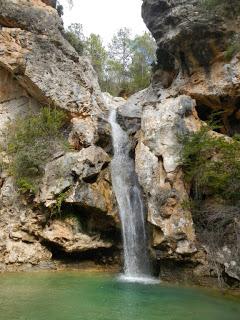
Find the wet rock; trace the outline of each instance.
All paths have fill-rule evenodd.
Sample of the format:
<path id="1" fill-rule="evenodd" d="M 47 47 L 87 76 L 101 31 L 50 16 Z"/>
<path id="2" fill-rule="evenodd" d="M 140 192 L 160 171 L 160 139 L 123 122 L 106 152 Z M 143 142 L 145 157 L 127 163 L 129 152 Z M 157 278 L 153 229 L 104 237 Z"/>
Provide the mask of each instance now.
<path id="1" fill-rule="evenodd" d="M 191 254 L 196 251 L 195 244 L 195 234 L 190 212 L 182 207 L 181 203 L 184 199 L 188 199 L 188 195 L 183 182 L 183 178 L 180 167 L 181 161 L 181 145 L 179 137 L 189 131 L 187 124 L 191 123 L 192 128 L 194 125 L 194 121 L 198 124 L 194 116 L 194 109 L 195 103 L 190 97 L 184 96 L 167 99 L 161 103 L 155 104 L 150 103 L 143 108 L 141 134 L 136 150 L 136 169 L 140 183 L 146 195 L 148 206 L 148 221 L 154 226 L 153 243 L 155 247 L 167 246 L 172 252 L 180 255 Z"/>
<path id="2" fill-rule="evenodd" d="M 206 277 L 204 284 L 211 282 L 210 277 L 220 277 L 224 274 L 237 280 L 239 276 L 238 264 L 234 251 L 236 247 L 236 242 L 232 231 L 232 223 L 225 227 L 226 231 L 224 238 L 225 246 L 215 244 L 215 250 L 210 252 L 209 246 L 205 244 L 204 231 L 199 232 L 196 220 L 197 241 L 190 211 L 182 205 L 190 198 L 190 187 L 184 181 L 181 166 L 181 143 L 177 136 L 182 134 L 199 130 L 204 121 L 209 121 L 215 111 L 224 111 L 218 118 L 220 125 L 219 131 L 223 134 L 233 135 L 239 132 L 239 120 L 238 116 L 239 102 L 239 68 L 240 64 L 239 50 L 231 50 L 239 41 L 239 22 L 240 17 L 236 10 L 237 1 L 226 2 L 215 6 L 214 10 L 207 10 L 202 1 L 190 0 L 191 1 L 143 0 L 142 15 L 149 29 L 157 42 L 157 61 L 154 70 L 151 92 L 156 96 L 153 100 L 145 103 L 142 109 L 141 132 L 138 138 L 138 145 L 136 149 L 136 166 L 140 182 L 143 187 L 148 205 L 148 219 L 154 226 L 152 234 L 152 242 L 157 258 L 161 260 L 163 268 L 165 263 L 173 270 L 186 270 L 190 277 L 201 279 Z M 203 212 L 205 203 L 210 200 L 218 206 L 217 199 L 205 199 L 201 207 Z M 212 275 L 212 270 L 216 268 L 216 264 L 219 269 Z M 211 215 L 211 210 L 206 210 L 205 214 Z M 228 212 L 226 205 L 222 212 Z M 218 135 L 212 131 L 211 135 Z"/>

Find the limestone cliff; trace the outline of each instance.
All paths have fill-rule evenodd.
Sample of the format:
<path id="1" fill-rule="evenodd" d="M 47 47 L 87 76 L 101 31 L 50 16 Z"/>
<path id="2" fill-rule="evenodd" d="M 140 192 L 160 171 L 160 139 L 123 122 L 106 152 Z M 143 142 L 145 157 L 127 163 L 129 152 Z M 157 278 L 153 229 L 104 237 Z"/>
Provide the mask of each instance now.
<path id="1" fill-rule="evenodd" d="M 0 0 L 0 109 L 1 117 L 0 121 L 1 163 L 7 163 L 8 159 L 4 150 L 7 143 L 7 130 L 10 123 L 20 116 L 36 113 L 44 106 L 66 110 L 68 115 L 70 130 L 68 130 L 69 140 L 73 150 L 54 155 L 48 162 L 39 191 L 35 198 L 26 200 L 18 191 L 15 182 L 7 170 L 1 169 L 0 189 L 0 223 L 1 227 L 0 238 L 0 270 L 26 269 L 33 266 L 44 267 L 55 267 L 55 260 L 66 254 L 67 258 L 79 256 L 77 260 L 92 257 L 98 259 L 99 255 L 93 251 L 101 250 L 100 260 L 113 253 L 116 248 L 119 231 L 116 203 L 111 187 L 111 182 L 108 166 L 111 159 L 107 153 L 110 149 L 110 130 L 107 121 L 107 107 L 99 87 L 96 75 L 88 59 L 79 56 L 62 35 L 63 28 L 62 21 L 49 1 L 31 0 Z M 52 215 L 52 209 L 64 194 L 62 218 Z"/>
<path id="2" fill-rule="evenodd" d="M 239 13 L 234 5 L 234 1 L 228 4 L 224 4 L 224 8 L 220 5 L 212 10 L 206 7 L 206 2 L 193 0 L 189 1 L 144 0 L 142 8 L 143 19 L 155 38 L 158 46 L 157 53 L 157 63 L 154 67 L 152 85 L 149 89 L 137 94 L 129 100 L 126 108 L 137 110 L 137 114 L 129 113 L 121 107 L 119 116 L 125 126 L 134 131 L 133 121 L 128 119 L 138 119 L 138 131 L 136 136 L 137 144 L 135 151 L 136 169 L 148 203 L 148 219 L 152 227 L 152 244 L 155 256 L 159 259 L 162 276 L 173 277 L 172 271 L 181 278 L 207 278 L 212 275 L 217 276 L 211 262 L 212 257 L 202 235 L 193 223 L 191 212 L 183 205 L 190 195 L 191 187 L 184 181 L 181 166 L 181 154 L 182 146 L 178 136 L 198 131 L 203 124 L 202 120 L 208 120 L 214 110 L 223 110 L 219 119 L 220 125 L 220 132 L 231 136 L 239 131 L 239 120 L 240 56 L 237 50 L 230 50 L 239 39 Z M 228 225 L 229 230 L 225 240 L 225 244 L 220 245 L 213 254 L 215 259 L 222 267 L 220 273 L 224 274 L 227 282 L 240 280 L 238 256 L 234 255 L 232 243 L 227 240 L 235 231 L 234 223 L 239 232 L 239 217 L 235 208 L 235 222 Z M 202 211 L 211 215 L 211 209 L 204 211 L 209 204 L 210 199 L 206 199 Z M 227 213 L 219 207 L 215 210 L 222 210 L 222 216 Z"/>

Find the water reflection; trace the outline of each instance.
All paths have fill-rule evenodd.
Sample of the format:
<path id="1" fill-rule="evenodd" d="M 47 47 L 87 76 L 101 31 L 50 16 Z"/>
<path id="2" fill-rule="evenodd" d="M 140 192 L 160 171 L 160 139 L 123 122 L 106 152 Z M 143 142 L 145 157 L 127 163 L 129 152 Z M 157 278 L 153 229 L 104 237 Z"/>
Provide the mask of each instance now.
<path id="1" fill-rule="evenodd" d="M 146 285 L 138 283 L 126 283 L 118 280 L 110 276 L 89 274 L 69 273 L 60 273 L 0 275 L 0 318 L 6 320 L 160 320 L 239 320 L 240 306 L 239 302 L 221 298 L 206 293 L 200 290 L 170 287 L 165 287 L 159 284 L 151 285 Z"/>

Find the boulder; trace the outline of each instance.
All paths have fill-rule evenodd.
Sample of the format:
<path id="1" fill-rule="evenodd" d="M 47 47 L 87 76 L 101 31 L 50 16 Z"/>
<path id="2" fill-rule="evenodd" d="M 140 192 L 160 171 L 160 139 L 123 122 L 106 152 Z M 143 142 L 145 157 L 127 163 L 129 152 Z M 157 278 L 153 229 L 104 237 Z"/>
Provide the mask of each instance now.
<path id="1" fill-rule="evenodd" d="M 109 156 L 99 147 L 91 146 L 87 148 L 83 148 L 80 152 L 69 152 L 47 164 L 45 169 L 45 173 L 38 198 L 37 197 L 38 201 L 45 203 L 47 207 L 50 200 L 50 204 L 56 195 L 58 195 L 67 190 L 72 186 L 78 181 L 88 181 L 92 179 L 96 179 L 103 167 L 107 165 L 110 161 Z"/>
<path id="2" fill-rule="evenodd" d="M 110 248 L 112 245 L 112 243 L 100 239 L 100 235 L 90 236 L 81 232 L 78 227 L 78 220 L 71 218 L 67 218 L 63 220 L 55 220 L 49 225 L 44 228 L 41 234 L 45 241 L 48 241 L 53 244 L 58 246 L 67 253 L 71 253 L 78 252 L 76 253 L 84 252 L 89 250 L 104 249 Z"/>

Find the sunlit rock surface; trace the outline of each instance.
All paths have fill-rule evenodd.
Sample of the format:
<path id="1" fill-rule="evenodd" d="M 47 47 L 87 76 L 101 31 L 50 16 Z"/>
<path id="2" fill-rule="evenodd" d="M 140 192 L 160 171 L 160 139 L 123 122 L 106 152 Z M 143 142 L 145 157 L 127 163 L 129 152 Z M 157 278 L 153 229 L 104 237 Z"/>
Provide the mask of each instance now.
<path id="1" fill-rule="evenodd" d="M 142 7 L 142 17 L 158 44 L 157 55 L 157 62 L 154 68 L 152 87 L 147 90 L 151 92 L 147 101 L 143 99 L 136 102 L 142 112 L 140 130 L 137 134 L 138 145 L 135 151 L 137 171 L 148 201 L 148 219 L 154 226 L 152 236 L 152 244 L 162 266 L 162 274 L 172 277 L 167 269 L 172 268 L 177 276 L 179 270 L 189 278 L 197 276 L 198 279 L 211 276 L 216 278 L 223 274 L 229 283 L 239 280 L 239 263 L 236 259 L 234 243 L 230 240 L 234 223 L 240 225 L 237 217 L 229 227 L 227 245 L 212 252 L 205 243 L 201 234 L 196 237 L 190 210 L 183 206 L 190 194 L 189 186 L 184 183 L 181 167 L 181 143 L 179 139 L 181 134 L 198 130 L 202 125 L 202 121 L 209 121 L 214 111 L 224 111 L 219 117 L 220 126 L 219 131 L 230 136 L 240 132 L 239 117 L 240 60 L 238 50 L 233 51 L 229 54 L 235 42 L 239 42 L 239 16 L 235 9 L 234 2 L 225 2 L 225 12 L 222 5 L 216 6 L 214 10 L 207 9 L 203 2 L 194 0 L 186 1 L 144 0 Z M 185 261 L 182 265 L 174 266 L 174 262 L 169 262 L 177 256 L 177 261 Z M 217 275 L 213 265 L 214 259 L 220 266 Z M 208 199 L 216 206 L 213 199 Z M 211 133 L 215 135 L 220 133 Z"/>
<path id="2" fill-rule="evenodd" d="M 15 182 L 3 168 L 0 169 L 0 219 L 1 227 L 0 244 L 1 248 L 0 263 L 0 270 L 20 270 L 37 266 L 41 268 L 53 268 L 56 252 L 62 256 L 73 253 L 78 254 L 89 251 L 109 249 L 113 246 L 113 241 L 107 240 L 116 236 L 115 246 L 119 238 L 119 222 L 115 197 L 112 191 L 109 169 L 110 156 L 106 153 L 111 151 L 111 134 L 107 119 L 108 107 L 100 90 L 96 74 L 88 59 L 79 55 L 63 37 L 63 23 L 56 10 L 54 1 L 26 0 L 0 0 L 0 115 L 0 142 L 6 148 L 8 127 L 17 117 L 37 113 L 43 105 L 66 110 L 69 120 L 68 139 L 73 151 L 57 153 L 47 164 L 39 192 L 34 199 L 26 199 L 17 192 Z M 4 152 L 0 151 L 0 163 L 8 164 L 9 160 Z"/>

